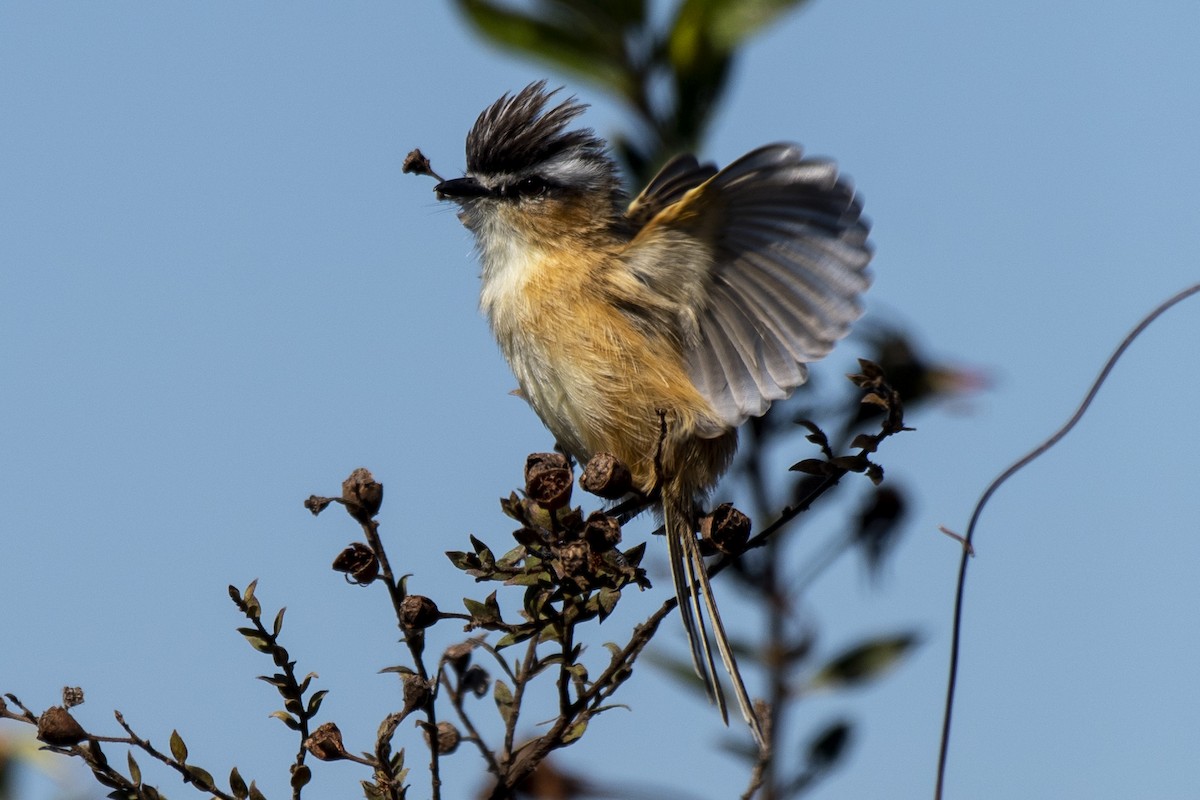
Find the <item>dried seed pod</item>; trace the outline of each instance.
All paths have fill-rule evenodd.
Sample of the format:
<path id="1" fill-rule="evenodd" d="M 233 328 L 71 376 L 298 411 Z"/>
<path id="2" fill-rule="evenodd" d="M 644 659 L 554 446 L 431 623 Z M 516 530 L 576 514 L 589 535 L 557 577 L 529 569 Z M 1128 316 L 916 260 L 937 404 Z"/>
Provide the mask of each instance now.
<path id="1" fill-rule="evenodd" d="M 631 471 L 612 454 L 602 452 L 595 455 L 588 461 L 578 481 L 581 489 L 605 499 L 616 500 L 628 494 L 633 488 Z"/>
<path id="2" fill-rule="evenodd" d="M 328 761 L 340 760 L 347 756 L 339 728 L 335 723 L 329 722 L 321 725 L 305 740 L 304 746 L 317 760 Z"/>
<path id="3" fill-rule="evenodd" d="M 725 554 L 736 555 L 740 553 L 748 540 L 751 528 L 751 520 L 729 503 L 724 503 L 702 518 L 700 526 L 702 539 L 710 541 L 717 550 Z"/>
<path id="4" fill-rule="evenodd" d="M 547 510 L 552 511 L 565 506 L 570 502 L 573 485 L 573 474 L 568 460 L 559 453 L 539 453 L 528 456 L 525 470 L 526 494 L 531 500 Z"/>
<path id="5" fill-rule="evenodd" d="M 621 540 L 621 526 L 616 519 L 598 511 L 590 514 L 585 523 L 583 536 L 594 552 L 601 553 L 613 549 Z"/>
<path id="6" fill-rule="evenodd" d="M 381 507 L 383 495 L 383 486 L 375 481 L 370 471 L 364 468 L 358 468 L 342 483 L 342 498 L 346 505 L 347 510 L 360 524 L 368 524 L 378 513 Z"/>
<path id="7" fill-rule="evenodd" d="M 335 571 L 347 573 L 347 579 L 362 586 L 370 585 L 378 576 L 380 567 L 378 559 L 372 549 L 363 542 L 355 542 L 340 552 L 333 562 L 332 567 Z"/>
<path id="8" fill-rule="evenodd" d="M 461 735 L 455 726 L 451 722 L 444 721 L 437 724 L 437 745 L 438 753 L 444 755 L 453 753 L 457 748 L 461 740 Z M 425 728 L 425 734 L 426 742 L 429 742 L 428 728 Z"/>
<path id="9" fill-rule="evenodd" d="M 57 747 L 70 747 L 78 744 L 87 738 L 87 733 L 82 727 L 63 706 L 54 706 L 45 710 L 39 717 L 37 727 L 37 738 L 46 744 Z"/>
<path id="10" fill-rule="evenodd" d="M 400 614 L 400 620 L 405 629 L 415 629 L 422 630 L 431 626 L 437 622 L 440 617 L 440 612 L 434 601 L 427 597 L 419 595 L 408 595 L 401 601 Z"/>
<path id="11" fill-rule="evenodd" d="M 581 575 L 587 566 L 591 552 L 588 543 L 583 540 L 574 540 L 556 549 L 556 553 L 561 564 L 561 577 L 576 577 Z"/>
<path id="12" fill-rule="evenodd" d="M 425 707 L 431 695 L 430 683 L 415 674 L 403 675 L 403 690 L 404 702 L 400 717 L 406 717 L 414 711 Z"/>

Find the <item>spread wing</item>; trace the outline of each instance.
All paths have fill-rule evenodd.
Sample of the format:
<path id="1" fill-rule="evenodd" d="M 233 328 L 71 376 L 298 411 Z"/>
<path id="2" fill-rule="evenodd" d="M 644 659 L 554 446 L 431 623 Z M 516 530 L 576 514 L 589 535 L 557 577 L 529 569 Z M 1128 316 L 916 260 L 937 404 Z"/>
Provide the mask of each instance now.
<path id="1" fill-rule="evenodd" d="M 694 156 L 689 154 L 676 156 L 669 160 L 635 199 L 630 204 L 626 212 L 626 216 L 636 229 L 640 229 L 663 209 L 677 202 L 690 190 L 717 174 L 719 170 L 711 163 L 700 165 Z"/>
<path id="2" fill-rule="evenodd" d="M 630 248 L 629 262 L 638 279 L 672 293 L 687 309 L 680 321 L 690 377 L 727 426 L 736 427 L 749 417 L 763 414 L 773 401 L 786 397 L 808 377 L 805 364 L 824 357 L 861 314 L 859 297 L 869 285 L 869 227 L 852 187 L 829 161 L 805 158 L 797 145 L 775 144 L 755 150 L 714 175 L 689 156 L 670 162 L 630 207 L 630 219 L 636 223 L 651 209 L 657 212 L 642 225 Z"/>

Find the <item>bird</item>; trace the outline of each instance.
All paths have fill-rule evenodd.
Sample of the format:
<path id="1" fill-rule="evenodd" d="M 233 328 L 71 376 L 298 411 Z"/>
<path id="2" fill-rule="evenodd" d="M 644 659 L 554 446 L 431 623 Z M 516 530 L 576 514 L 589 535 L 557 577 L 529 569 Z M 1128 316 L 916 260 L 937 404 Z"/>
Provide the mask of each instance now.
<path id="1" fill-rule="evenodd" d="M 743 716 L 761 747 L 763 733 L 717 608 L 697 534 L 704 502 L 735 456 L 738 427 L 790 394 L 807 379 L 807 364 L 825 357 L 862 314 L 861 296 L 871 284 L 869 226 L 856 190 L 831 160 L 806 157 L 799 144 L 762 145 L 721 169 L 686 153 L 673 157 L 631 201 L 606 142 L 590 128 L 571 127 L 587 106 L 540 81 L 500 97 L 480 114 L 465 139 L 466 174 L 436 184 L 437 199 L 455 202 L 461 223 L 472 233 L 481 268 L 480 306 L 526 400 L 563 449 L 581 463 L 604 451 L 629 467 L 637 493 L 656 504 L 663 520 L 674 587 L 695 670 L 728 725 L 727 703 L 713 654 L 714 641 Z"/>

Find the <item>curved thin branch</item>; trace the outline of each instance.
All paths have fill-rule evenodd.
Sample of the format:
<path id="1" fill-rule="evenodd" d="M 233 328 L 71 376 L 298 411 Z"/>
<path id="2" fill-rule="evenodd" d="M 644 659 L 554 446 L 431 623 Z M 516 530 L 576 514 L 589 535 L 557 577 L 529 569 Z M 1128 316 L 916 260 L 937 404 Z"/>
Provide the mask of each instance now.
<path id="1" fill-rule="evenodd" d="M 1061 428 L 1035 448 L 1006 469 L 991 482 L 979 499 L 972 514 L 964 540 L 956 588 L 949 670 L 935 792 L 935 800 L 942 800 L 953 707 L 957 678 L 961 628 L 967 565 L 973 553 L 973 539 L 977 523 L 987 502 L 1004 482 L 1052 447 L 1074 428 L 1088 409 L 1117 362 L 1136 338 L 1160 316 L 1172 307 L 1187 298 L 1200 292 L 1200 283 L 1186 288 L 1160 304 L 1132 329 L 1110 356 L 1076 411 Z"/>

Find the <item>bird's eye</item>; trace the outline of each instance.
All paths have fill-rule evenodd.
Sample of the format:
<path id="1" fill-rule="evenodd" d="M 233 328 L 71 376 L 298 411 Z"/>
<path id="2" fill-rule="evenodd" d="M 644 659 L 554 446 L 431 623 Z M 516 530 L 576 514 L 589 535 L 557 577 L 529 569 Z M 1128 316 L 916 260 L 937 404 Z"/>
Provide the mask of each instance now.
<path id="1" fill-rule="evenodd" d="M 532 176 L 521 179 L 516 185 L 517 194 L 521 197 L 536 197 L 544 194 L 547 188 L 547 182 L 542 178 L 538 176 Z"/>

